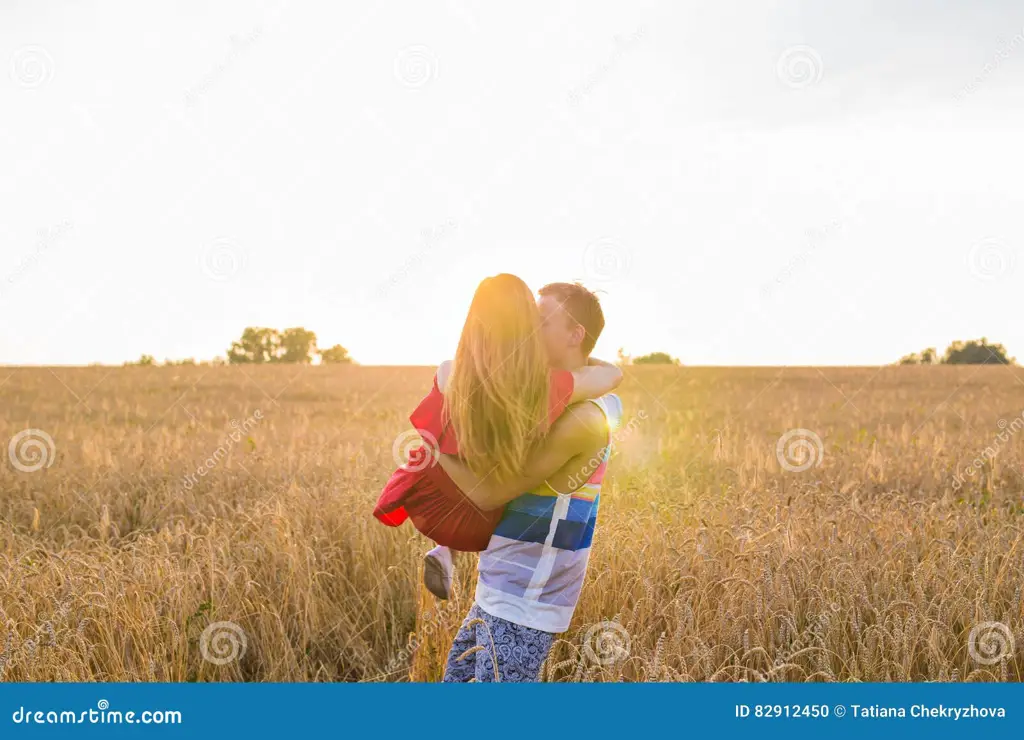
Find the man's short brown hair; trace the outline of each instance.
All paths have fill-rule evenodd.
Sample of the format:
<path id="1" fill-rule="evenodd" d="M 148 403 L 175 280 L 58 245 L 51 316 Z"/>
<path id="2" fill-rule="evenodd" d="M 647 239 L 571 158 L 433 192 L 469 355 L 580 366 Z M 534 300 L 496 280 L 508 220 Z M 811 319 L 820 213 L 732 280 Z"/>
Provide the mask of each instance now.
<path id="1" fill-rule="evenodd" d="M 585 336 L 581 345 L 582 350 L 587 357 L 591 354 L 605 325 L 604 315 L 598 297 L 592 292 L 579 283 L 551 283 L 538 290 L 541 297 L 551 297 L 556 299 L 575 322 L 582 326 L 585 331 Z"/>

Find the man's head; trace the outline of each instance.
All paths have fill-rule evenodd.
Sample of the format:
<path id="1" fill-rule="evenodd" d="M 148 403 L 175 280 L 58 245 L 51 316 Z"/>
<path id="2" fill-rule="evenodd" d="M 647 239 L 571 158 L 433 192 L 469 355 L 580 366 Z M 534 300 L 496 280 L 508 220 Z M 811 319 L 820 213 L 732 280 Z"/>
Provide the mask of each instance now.
<path id="1" fill-rule="evenodd" d="M 552 366 L 571 370 L 585 364 L 604 328 L 605 321 L 599 300 L 596 295 L 578 283 L 554 283 L 544 286 L 539 292 L 538 307 L 541 313 L 543 338 Z"/>

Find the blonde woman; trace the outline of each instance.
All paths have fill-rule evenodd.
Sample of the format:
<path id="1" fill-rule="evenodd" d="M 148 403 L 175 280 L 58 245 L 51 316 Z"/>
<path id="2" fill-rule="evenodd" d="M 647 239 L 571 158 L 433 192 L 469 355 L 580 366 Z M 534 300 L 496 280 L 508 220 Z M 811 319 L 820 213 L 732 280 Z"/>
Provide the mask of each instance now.
<path id="1" fill-rule="evenodd" d="M 474 474 L 497 482 L 515 480 L 553 423 L 571 403 L 600 397 L 618 386 L 623 376 L 618 367 L 596 360 L 574 372 L 550 369 L 541 329 L 541 319 L 533 293 L 520 278 L 506 273 L 484 279 L 475 292 L 454 359 L 439 366 L 430 391 L 409 418 L 422 437 L 423 445 L 411 452 L 409 461 L 393 473 L 381 494 L 373 514 L 387 526 L 399 526 L 408 518 L 416 528 L 438 545 L 425 558 L 424 579 L 429 590 L 441 600 L 451 597 L 452 550 L 485 551 L 504 509 L 483 510 L 468 499 L 438 463 L 439 454 L 457 455 Z"/>

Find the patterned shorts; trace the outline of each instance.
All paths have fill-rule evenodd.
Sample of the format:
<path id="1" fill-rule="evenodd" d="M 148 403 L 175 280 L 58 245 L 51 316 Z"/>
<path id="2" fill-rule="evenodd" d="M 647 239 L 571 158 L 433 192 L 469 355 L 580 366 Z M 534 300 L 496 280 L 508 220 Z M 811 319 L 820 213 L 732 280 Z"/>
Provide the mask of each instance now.
<path id="1" fill-rule="evenodd" d="M 488 614 L 474 603 L 456 636 L 447 661 L 443 682 L 468 682 L 475 678 L 477 682 L 493 682 L 495 678 L 494 657 L 497 656 L 498 679 L 502 682 L 533 682 L 538 680 L 541 668 L 554 642 L 554 634 L 516 624 Z M 484 648 L 460 660 L 457 659 L 467 651 L 478 646 Z M 473 619 L 482 619 L 484 623 L 467 626 Z"/>

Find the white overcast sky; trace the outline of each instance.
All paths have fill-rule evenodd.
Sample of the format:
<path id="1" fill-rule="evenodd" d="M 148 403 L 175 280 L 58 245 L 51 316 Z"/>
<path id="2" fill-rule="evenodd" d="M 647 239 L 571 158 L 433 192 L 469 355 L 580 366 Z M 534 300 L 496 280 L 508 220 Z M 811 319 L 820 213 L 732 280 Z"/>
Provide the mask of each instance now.
<path id="1" fill-rule="evenodd" d="M 352 3 L 264 1 L 146 3 L 3 1 L 0 14 L 0 311 L 0 364 L 120 363 L 146 352 L 159 358 L 220 356 L 245 326 L 305 326 L 317 332 L 322 347 L 341 342 L 364 364 L 434 363 L 451 355 L 476 281 L 500 271 L 516 272 L 535 288 L 548 281 L 578 279 L 601 290 L 609 324 L 598 353 L 668 351 L 690 364 L 877 364 L 921 348 L 986 335 L 1024 359 L 1024 5 L 1016 0 L 792 2 Z"/>

